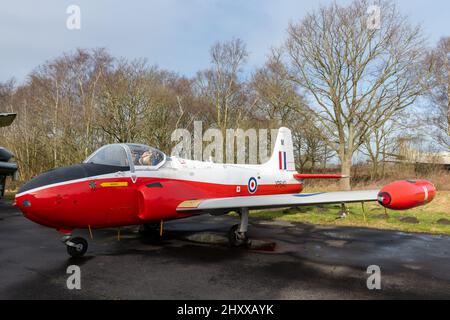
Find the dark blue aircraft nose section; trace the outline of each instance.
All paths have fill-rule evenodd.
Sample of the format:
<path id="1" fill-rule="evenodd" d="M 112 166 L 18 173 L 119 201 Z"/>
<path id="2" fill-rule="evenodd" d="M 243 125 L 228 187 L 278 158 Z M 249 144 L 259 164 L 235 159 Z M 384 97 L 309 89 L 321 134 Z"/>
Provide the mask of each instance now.
<path id="1" fill-rule="evenodd" d="M 127 166 L 114 166 L 89 163 L 84 163 L 66 167 L 53 169 L 33 178 L 19 189 L 19 194 L 33 189 L 53 184 L 100 175 L 118 172 L 119 171 L 128 171 L 131 169 Z"/>

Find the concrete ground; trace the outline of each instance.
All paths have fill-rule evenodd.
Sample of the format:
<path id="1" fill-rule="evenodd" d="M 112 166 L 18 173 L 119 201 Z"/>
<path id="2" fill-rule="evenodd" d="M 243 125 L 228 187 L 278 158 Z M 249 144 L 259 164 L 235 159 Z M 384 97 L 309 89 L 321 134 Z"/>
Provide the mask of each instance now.
<path id="1" fill-rule="evenodd" d="M 238 222 L 236 218 L 225 216 L 218 217 L 204 216 L 166 223 L 164 237 L 158 241 L 139 235 L 134 227 L 122 229 L 121 240 L 117 241 L 116 230 L 94 230 L 94 240 L 90 240 L 87 231 L 76 231 L 75 235 L 80 235 L 89 240 L 89 250 L 85 257 L 78 260 L 70 259 L 56 231 L 38 225 L 24 218 L 16 209 L 5 203 L 0 203 L 0 299 L 323 299 L 450 298 L 450 237 L 426 235 L 343 227 L 325 227 L 293 223 L 256 220 L 251 220 L 250 235 L 257 246 L 263 241 L 276 244 L 274 250 L 227 248 L 225 235 L 231 225 Z M 66 284 L 68 266 L 74 264 L 81 267 L 81 290 L 68 290 Z M 367 269 L 368 265 L 378 265 L 381 270 L 381 290 L 368 290 L 366 283 L 368 276 Z"/>

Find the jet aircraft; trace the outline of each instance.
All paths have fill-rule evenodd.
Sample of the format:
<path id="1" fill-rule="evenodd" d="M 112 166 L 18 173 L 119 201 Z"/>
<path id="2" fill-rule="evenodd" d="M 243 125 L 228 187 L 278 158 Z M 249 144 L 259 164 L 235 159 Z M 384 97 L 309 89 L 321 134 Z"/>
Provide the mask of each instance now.
<path id="1" fill-rule="evenodd" d="M 293 146 L 290 129 L 283 127 L 279 129 L 273 152 L 268 162 L 261 164 L 232 164 L 195 161 L 167 155 L 156 149 L 145 145 L 129 143 L 112 144 L 101 147 L 80 164 L 51 170 L 35 177 L 21 187 L 15 198 L 15 204 L 28 219 L 59 231 L 70 255 L 74 257 L 84 256 L 88 247 L 87 241 L 80 237 L 72 237 L 72 231 L 77 228 L 86 229 L 110 228 L 131 225 L 142 225 L 148 229 L 157 229 L 165 221 L 190 217 L 199 214 L 222 215 L 234 211 L 239 213 L 240 223 L 231 227 L 228 235 L 231 246 L 247 246 L 250 241 L 247 235 L 249 211 L 260 209 L 312 205 L 378 201 L 382 206 L 395 210 L 403 210 L 429 203 L 435 196 L 436 190 L 432 183 L 425 180 L 405 180 L 393 182 L 378 190 L 301 193 L 305 179 L 336 179 L 344 176 L 329 174 L 302 174 L 295 170 Z"/>

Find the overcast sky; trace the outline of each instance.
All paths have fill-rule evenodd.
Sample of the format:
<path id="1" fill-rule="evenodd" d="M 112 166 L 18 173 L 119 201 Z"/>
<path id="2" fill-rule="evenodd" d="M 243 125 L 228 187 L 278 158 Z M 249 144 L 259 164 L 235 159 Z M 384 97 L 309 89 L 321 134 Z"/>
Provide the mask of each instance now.
<path id="1" fill-rule="evenodd" d="M 155 64 L 183 75 L 192 76 L 196 71 L 207 67 L 209 63 L 209 48 L 213 43 L 238 37 L 244 40 L 250 53 L 248 69 L 263 63 L 271 47 L 280 45 L 285 38 L 285 32 L 289 21 L 297 21 L 320 5 L 330 3 L 328 0 L 312 1 L 296 0 L 153 0 L 149 1 L 91 0 L 82 1 L 48 0 L 35 1 L 29 0 L 0 0 L 0 82 L 14 77 L 21 83 L 29 72 L 47 60 L 78 48 L 106 47 L 112 55 L 130 58 L 147 58 L 150 64 Z M 408 15 L 412 23 L 421 23 L 430 45 L 434 45 L 441 36 L 450 36 L 450 2 L 446 0 L 435 1 L 417 0 L 397 0 L 398 6 L 402 13 Z M 66 25 L 67 15 L 66 10 L 70 4 L 78 5 L 81 10 L 81 30 L 67 30 Z M 350 1 L 337 1 L 347 3 Z"/>

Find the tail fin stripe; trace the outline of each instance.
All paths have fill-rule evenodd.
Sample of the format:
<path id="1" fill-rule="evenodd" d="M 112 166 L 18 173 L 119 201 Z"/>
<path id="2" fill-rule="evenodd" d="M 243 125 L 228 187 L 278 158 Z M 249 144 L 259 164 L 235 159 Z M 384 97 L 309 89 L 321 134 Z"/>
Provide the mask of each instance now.
<path id="1" fill-rule="evenodd" d="M 295 171 L 295 163 L 294 159 L 292 137 L 291 132 L 288 128 L 282 127 L 278 130 L 277 140 L 276 139 L 271 157 L 267 162 L 262 165 L 269 167 L 273 170 L 277 170 Z"/>
<path id="2" fill-rule="evenodd" d="M 279 151 L 279 169 L 282 170 L 282 153 L 283 152 Z"/>

